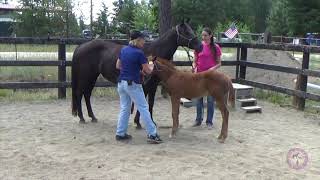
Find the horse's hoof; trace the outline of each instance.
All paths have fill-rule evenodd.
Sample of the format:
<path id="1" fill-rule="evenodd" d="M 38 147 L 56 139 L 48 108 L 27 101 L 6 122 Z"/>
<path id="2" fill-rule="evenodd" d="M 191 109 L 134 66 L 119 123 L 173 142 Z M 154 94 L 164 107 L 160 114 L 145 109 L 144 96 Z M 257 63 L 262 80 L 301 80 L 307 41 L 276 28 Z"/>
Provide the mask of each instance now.
<path id="1" fill-rule="evenodd" d="M 224 135 L 219 135 L 218 140 L 219 143 L 224 143 L 226 138 L 227 137 L 222 136 Z"/>
<path id="2" fill-rule="evenodd" d="M 176 138 L 176 134 L 174 133 L 170 133 L 169 136 L 170 139 Z"/>
<path id="3" fill-rule="evenodd" d="M 97 123 L 99 121 L 95 118 L 94 118 L 90 121 L 93 123 Z"/>
<path id="4" fill-rule="evenodd" d="M 220 143 L 224 143 L 225 141 L 225 139 L 218 139 L 219 144 Z"/>
<path id="5" fill-rule="evenodd" d="M 143 127 L 139 124 L 137 124 L 136 128 L 137 130 L 141 130 L 142 128 Z"/>
<path id="6" fill-rule="evenodd" d="M 79 123 L 81 124 L 85 124 L 86 123 L 85 120 L 80 120 Z"/>

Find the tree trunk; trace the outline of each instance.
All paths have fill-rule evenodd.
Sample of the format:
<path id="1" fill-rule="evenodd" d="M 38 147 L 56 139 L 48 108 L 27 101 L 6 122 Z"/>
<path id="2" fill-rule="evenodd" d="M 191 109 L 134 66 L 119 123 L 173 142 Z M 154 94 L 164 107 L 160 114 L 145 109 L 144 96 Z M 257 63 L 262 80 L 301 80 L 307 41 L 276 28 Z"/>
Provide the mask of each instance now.
<path id="1" fill-rule="evenodd" d="M 171 14 L 171 0 L 159 0 L 159 34 L 162 35 L 168 30 L 171 28 L 172 15 Z"/>
<path id="2" fill-rule="evenodd" d="M 171 12 L 171 0 L 159 0 L 159 33 L 160 37 L 162 35 L 171 28 L 171 21 L 172 17 Z M 164 98 L 167 98 L 168 96 L 168 95 L 164 87 L 162 85 L 161 87 L 161 93 Z"/>

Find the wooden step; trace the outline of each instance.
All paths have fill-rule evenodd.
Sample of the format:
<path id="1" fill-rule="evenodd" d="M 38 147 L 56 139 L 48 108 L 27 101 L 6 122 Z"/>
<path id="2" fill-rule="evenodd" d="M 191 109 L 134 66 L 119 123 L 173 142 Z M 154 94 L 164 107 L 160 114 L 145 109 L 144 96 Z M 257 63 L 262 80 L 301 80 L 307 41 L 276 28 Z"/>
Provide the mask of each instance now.
<path id="1" fill-rule="evenodd" d="M 180 104 L 185 107 L 191 107 L 196 105 L 196 102 L 191 99 L 192 100 L 190 100 L 186 98 L 180 98 Z"/>
<path id="2" fill-rule="evenodd" d="M 256 102 L 256 99 L 254 98 L 249 98 L 245 99 L 237 99 L 237 101 L 242 103 L 247 102 Z"/>
<path id="3" fill-rule="evenodd" d="M 238 99 L 240 99 L 252 97 L 253 93 L 253 89 L 255 89 L 251 86 L 244 85 L 236 83 L 233 83 L 233 85 L 235 96 Z"/>
<path id="4" fill-rule="evenodd" d="M 249 106 L 245 107 L 241 107 L 241 109 L 245 110 L 247 113 L 260 112 L 261 113 L 262 112 L 262 108 L 259 106 Z"/>
<path id="5" fill-rule="evenodd" d="M 253 87 L 251 86 L 241 84 L 235 83 L 231 83 L 233 84 L 233 88 L 236 90 L 243 89 L 253 89 Z"/>
<path id="6" fill-rule="evenodd" d="M 245 99 L 238 99 L 236 100 L 240 103 L 240 107 L 241 107 L 256 106 L 257 104 L 257 100 L 254 98 L 249 98 Z"/>

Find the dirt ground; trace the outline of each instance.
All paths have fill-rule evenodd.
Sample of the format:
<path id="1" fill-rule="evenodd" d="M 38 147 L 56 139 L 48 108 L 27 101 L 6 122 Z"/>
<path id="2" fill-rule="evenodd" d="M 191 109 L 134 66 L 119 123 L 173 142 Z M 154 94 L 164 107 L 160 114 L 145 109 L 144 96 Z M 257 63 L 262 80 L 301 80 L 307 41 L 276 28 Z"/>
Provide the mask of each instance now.
<path id="1" fill-rule="evenodd" d="M 134 137 L 132 141 L 128 143 L 116 142 L 114 138 L 119 108 L 119 102 L 117 98 L 93 98 L 93 108 L 100 122 L 96 123 L 79 124 L 77 118 L 71 116 L 70 107 L 70 100 L 19 102 L 0 102 L 0 180 L 39 179 L 43 180 L 52 179 L 75 179 L 79 180 L 96 179 L 226 179 L 306 179 L 314 180 L 320 178 L 320 122 L 319 117 L 312 117 L 298 111 L 259 101 L 263 109 L 263 113 L 247 114 L 239 110 L 232 111 L 230 115 L 229 128 L 229 136 L 224 144 L 219 144 L 216 138 L 219 134 L 221 125 L 221 115 L 217 109 L 215 116 L 214 129 L 209 130 L 204 126 L 195 128 L 191 126 L 195 117 L 195 108 L 187 108 L 181 107 L 180 120 L 182 126 L 176 138 L 169 139 L 170 129 L 160 127 L 172 125 L 170 101 L 158 97 L 156 101 L 154 117 L 159 126 L 159 132 L 165 143 L 158 145 L 147 144 L 145 131 L 135 129 L 131 119 L 128 132 Z M 303 148 L 308 156 L 308 163 L 303 169 L 297 170 L 290 168 L 287 162 L 287 153 L 292 148 Z"/>

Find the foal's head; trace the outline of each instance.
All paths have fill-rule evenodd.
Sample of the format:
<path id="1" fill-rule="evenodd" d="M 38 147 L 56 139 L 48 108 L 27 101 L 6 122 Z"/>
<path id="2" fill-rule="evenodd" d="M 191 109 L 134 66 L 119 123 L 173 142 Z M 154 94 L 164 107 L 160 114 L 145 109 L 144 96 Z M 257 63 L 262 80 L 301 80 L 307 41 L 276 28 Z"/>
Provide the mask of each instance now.
<path id="1" fill-rule="evenodd" d="M 153 74 L 158 75 L 160 79 L 164 81 L 170 77 L 176 70 L 175 66 L 169 61 L 169 60 L 157 57 L 156 56 L 153 60 L 154 67 L 153 70 Z"/>

